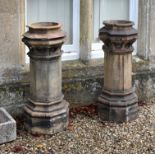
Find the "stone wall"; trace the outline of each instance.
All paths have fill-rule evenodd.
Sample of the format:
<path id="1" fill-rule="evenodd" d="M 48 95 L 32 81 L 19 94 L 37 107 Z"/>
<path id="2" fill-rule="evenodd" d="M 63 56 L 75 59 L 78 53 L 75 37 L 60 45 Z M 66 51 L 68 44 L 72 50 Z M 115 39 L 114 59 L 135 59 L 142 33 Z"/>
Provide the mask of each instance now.
<path id="1" fill-rule="evenodd" d="M 20 21 L 21 16 L 20 7 L 20 1 L 18 0 L 0 0 L 0 35 L 1 33 L 0 42 L 1 46 L 0 47 L 1 54 L 0 61 L 0 65 L 1 67 L 16 65 L 16 64 L 20 64 L 21 60 L 20 52 L 21 32 L 21 26 Z"/>
<path id="2" fill-rule="evenodd" d="M 65 99 L 70 102 L 70 106 L 81 106 L 90 104 L 96 102 L 97 98 L 101 93 L 102 89 L 104 72 L 103 59 L 97 59 L 89 62 L 87 65 L 82 63 L 78 61 L 63 62 L 63 92 L 65 96 Z M 29 95 L 29 80 L 28 71 L 24 72 L 21 72 L 20 76 L 20 80 L 17 82 L 12 83 L 8 84 L 4 84 L 0 85 L 0 106 L 4 107 L 13 115 L 18 115 L 22 113 L 22 108 L 27 101 L 27 99 Z M 134 57 L 133 62 L 133 85 L 135 85 L 137 94 L 139 98 L 139 101 L 148 101 L 155 96 L 155 69 L 151 66 L 149 61 L 143 60 L 136 57 Z"/>
<path id="3" fill-rule="evenodd" d="M 155 36 L 154 38 L 155 34 L 155 27 L 154 29 L 155 25 L 155 1 L 153 0 L 151 0 L 150 4 L 151 2 L 150 6 L 151 4 L 150 9 L 150 60 L 153 60 L 154 62 L 155 58 L 155 42 L 154 44 L 155 40 Z"/>
<path id="4" fill-rule="evenodd" d="M 139 0 L 139 12 L 138 17 L 139 15 L 138 22 L 138 50 L 138 56 L 139 56 L 144 59 L 149 59 L 154 64 L 155 64 L 154 59 L 155 61 L 155 43 L 154 45 L 155 39 L 155 28 L 154 30 L 155 24 L 155 1 L 153 0 Z"/>
<path id="5" fill-rule="evenodd" d="M 20 73 L 23 68 L 24 62 L 24 54 L 25 53 L 21 54 L 23 46 L 22 47 L 21 40 L 21 34 L 22 28 L 23 22 L 22 24 L 21 18 L 23 14 L 21 11 L 21 2 L 23 2 L 23 0 L 19 1 L 20 0 L 0 0 L 0 84 L 8 83 L 18 81 L 19 79 Z"/>

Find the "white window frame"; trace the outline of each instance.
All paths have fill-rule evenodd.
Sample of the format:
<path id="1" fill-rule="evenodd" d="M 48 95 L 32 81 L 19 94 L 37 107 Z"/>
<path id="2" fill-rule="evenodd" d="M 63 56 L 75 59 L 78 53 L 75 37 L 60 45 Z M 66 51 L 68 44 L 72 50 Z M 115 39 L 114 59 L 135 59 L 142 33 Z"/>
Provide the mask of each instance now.
<path id="1" fill-rule="evenodd" d="M 80 14 L 79 16 L 80 12 L 80 0 L 73 0 L 73 17 L 72 21 L 73 25 L 71 26 L 73 26 L 73 30 L 72 34 L 73 40 L 72 39 L 73 44 L 69 45 L 64 45 L 62 49 L 64 52 L 62 56 L 62 59 L 63 61 L 68 60 L 75 60 L 79 59 L 79 53 L 80 49 L 79 44 L 80 38 L 79 40 L 80 34 Z"/>
<path id="2" fill-rule="evenodd" d="M 130 0 L 129 3 L 129 20 L 133 21 L 135 23 L 134 27 L 137 28 L 138 28 L 138 0 Z M 92 43 L 92 51 L 89 53 L 91 53 L 90 55 L 91 59 L 103 58 L 104 57 L 104 53 L 102 49 L 102 47 L 103 43 Z M 135 43 L 134 48 L 135 46 L 135 51 L 137 51 L 137 43 Z M 136 52 L 133 53 L 136 54 Z"/>
<path id="3" fill-rule="evenodd" d="M 72 24 L 73 30 L 72 35 L 73 41 L 72 39 L 72 44 L 67 45 L 63 45 L 62 49 L 64 52 L 62 56 L 62 61 L 71 60 L 77 60 L 79 59 L 80 45 L 80 0 L 73 0 L 73 15 Z M 135 28 L 139 27 L 138 26 L 138 0 L 130 0 L 129 11 L 129 20 L 134 21 L 135 25 Z M 90 57 L 91 59 L 102 58 L 104 57 L 104 53 L 102 49 L 102 47 L 103 43 L 92 43 L 92 49 L 90 53 Z M 25 0 L 25 26 L 27 23 L 27 0 Z M 28 57 L 26 57 L 26 63 L 29 63 Z M 135 49 L 137 48 L 137 44 L 135 44 Z M 133 53 L 136 54 L 136 52 Z M 27 49 L 26 51 L 28 51 Z"/>
<path id="4" fill-rule="evenodd" d="M 68 60 L 75 60 L 79 59 L 79 45 L 80 29 L 80 15 L 79 17 L 80 11 L 80 0 L 73 0 L 73 13 L 72 24 L 73 32 L 72 30 L 72 35 L 73 41 L 72 39 L 72 44 L 67 45 L 63 45 L 62 48 L 63 52 L 64 51 L 62 55 L 62 59 L 63 61 Z M 26 27 L 27 23 L 27 0 L 25 0 L 25 32 L 27 29 Z M 26 63 L 29 63 L 29 59 L 26 55 Z M 26 49 L 26 53 L 28 51 L 27 47 Z"/>

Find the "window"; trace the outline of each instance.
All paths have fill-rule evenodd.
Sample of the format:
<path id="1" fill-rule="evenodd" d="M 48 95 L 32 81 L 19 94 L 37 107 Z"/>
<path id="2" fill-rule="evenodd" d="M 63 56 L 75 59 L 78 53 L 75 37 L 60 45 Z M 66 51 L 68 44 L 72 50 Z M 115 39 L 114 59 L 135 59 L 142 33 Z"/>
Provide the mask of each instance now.
<path id="1" fill-rule="evenodd" d="M 63 29 L 67 34 L 67 40 L 65 44 L 64 44 L 62 48 L 64 52 L 62 56 L 62 60 L 72 60 L 79 59 L 80 42 L 79 38 L 80 34 L 79 28 L 80 30 L 80 0 L 25 0 L 26 4 L 25 6 L 26 14 L 26 24 L 29 24 L 34 22 L 47 21 L 53 21 L 61 23 L 63 25 Z M 104 21 L 102 20 L 118 19 L 131 20 L 135 22 L 135 26 L 137 29 L 138 11 L 138 0 L 93 0 L 93 31 L 91 58 L 100 58 L 104 56 L 104 54 L 102 50 L 102 44 L 99 40 L 98 35 L 99 28 L 103 26 L 102 22 Z M 26 61 L 27 63 L 29 59 L 27 56 Z M 135 43 L 135 47 L 136 49 L 136 45 Z"/>
<path id="2" fill-rule="evenodd" d="M 92 48 L 91 57 L 94 58 L 99 58 L 104 56 L 104 54 L 102 51 L 102 45 L 103 43 L 99 41 L 98 34 L 99 28 L 103 27 L 103 21 L 106 20 L 119 20 L 117 19 L 124 20 L 131 20 L 135 22 L 135 26 L 137 29 L 138 11 L 138 0 L 94 0 L 93 11 L 94 9 L 93 24 L 93 36 L 92 41 L 93 39 Z M 135 45 L 135 49 L 136 47 L 136 43 Z"/>
<path id="3" fill-rule="evenodd" d="M 94 29 L 93 38 L 93 42 L 99 42 L 98 36 L 98 32 L 99 28 L 103 26 L 103 24 L 102 24 L 104 20 L 108 20 L 111 19 L 115 20 L 120 19 L 128 20 L 129 18 L 129 0 L 94 0 L 94 10 L 93 31 Z"/>
<path id="4" fill-rule="evenodd" d="M 64 60 L 73 59 L 78 59 L 79 53 L 78 55 L 79 49 L 79 2 L 81 1 L 77 0 L 24 0 L 26 1 L 25 6 L 26 14 L 25 12 L 26 18 L 26 25 L 29 24 L 36 22 L 52 21 L 61 23 L 63 25 L 62 29 L 67 33 L 67 39 L 65 43 L 62 48 L 64 51 L 62 59 Z M 26 60 L 27 64 L 29 62 L 29 58 L 27 57 L 26 56 Z"/>

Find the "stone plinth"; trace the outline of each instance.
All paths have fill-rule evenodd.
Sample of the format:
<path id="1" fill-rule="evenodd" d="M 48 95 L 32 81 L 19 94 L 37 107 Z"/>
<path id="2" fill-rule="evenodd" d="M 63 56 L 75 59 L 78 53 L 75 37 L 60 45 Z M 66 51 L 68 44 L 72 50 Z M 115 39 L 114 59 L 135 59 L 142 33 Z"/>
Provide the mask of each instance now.
<path id="1" fill-rule="evenodd" d="M 15 121 L 4 108 L 0 108 L 0 144 L 1 144 L 12 141 L 16 139 L 16 123 Z"/>
<path id="2" fill-rule="evenodd" d="M 137 31 L 132 27 L 133 23 L 129 21 L 117 21 L 113 20 L 115 21 L 105 21 L 104 23 L 104 27 L 100 29 L 99 34 L 100 39 L 104 42 L 103 48 L 104 52 L 104 86 L 102 95 L 99 97 L 98 102 L 98 110 L 99 116 L 101 121 L 122 122 L 129 121 L 135 119 L 137 116 L 138 107 L 137 104 L 137 96 L 133 87 L 132 86 L 132 53 L 134 49 L 133 48 L 132 44 L 136 41 L 137 37 Z"/>
<path id="3" fill-rule="evenodd" d="M 61 29 L 61 25 L 57 23 L 52 23 L 49 22 L 45 23 L 35 23 L 27 27 L 30 29 L 25 33 L 23 38 L 23 42 L 29 47 L 30 51 L 28 54 L 30 58 L 30 94 L 29 103 L 25 107 L 25 124 L 28 129 L 33 133 L 46 134 L 52 134 L 63 130 L 67 127 L 68 123 L 68 117 L 69 107 L 68 109 L 69 104 L 63 99 L 64 97 L 62 93 L 61 57 L 62 52 L 61 47 L 65 40 L 65 34 Z"/>

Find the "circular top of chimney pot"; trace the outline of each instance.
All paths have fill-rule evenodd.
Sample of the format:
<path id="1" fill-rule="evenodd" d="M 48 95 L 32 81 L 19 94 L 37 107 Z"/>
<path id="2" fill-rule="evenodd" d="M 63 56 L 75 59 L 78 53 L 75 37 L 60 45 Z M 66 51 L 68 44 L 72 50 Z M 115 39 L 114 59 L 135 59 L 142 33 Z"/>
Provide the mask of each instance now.
<path id="1" fill-rule="evenodd" d="M 120 27 L 130 27 L 134 25 L 134 22 L 125 20 L 106 20 L 108 21 L 103 21 L 103 23 L 105 26 L 109 26 Z"/>
<path id="2" fill-rule="evenodd" d="M 52 30 L 57 29 L 61 27 L 61 24 L 54 22 L 36 22 L 38 23 L 34 23 L 26 26 L 29 28 L 34 29 L 38 30 L 36 29 L 43 30 L 43 29 L 46 30 L 44 29 L 48 30 Z"/>
<path id="3" fill-rule="evenodd" d="M 23 42 L 25 39 L 28 43 L 28 40 L 30 45 L 31 43 L 31 46 L 44 46 L 44 45 L 48 46 L 56 44 L 60 44 L 64 43 L 66 36 L 66 35 L 62 29 L 61 28 L 61 24 L 60 24 L 56 22 L 36 22 L 38 23 L 34 23 L 27 26 L 30 29 L 25 33 L 23 35 Z M 31 42 L 32 41 L 34 42 Z"/>

